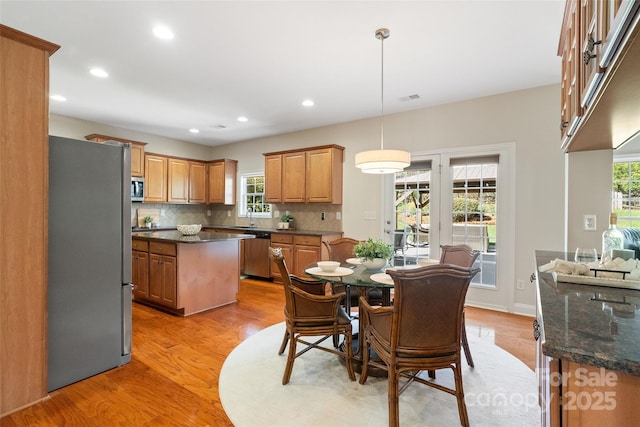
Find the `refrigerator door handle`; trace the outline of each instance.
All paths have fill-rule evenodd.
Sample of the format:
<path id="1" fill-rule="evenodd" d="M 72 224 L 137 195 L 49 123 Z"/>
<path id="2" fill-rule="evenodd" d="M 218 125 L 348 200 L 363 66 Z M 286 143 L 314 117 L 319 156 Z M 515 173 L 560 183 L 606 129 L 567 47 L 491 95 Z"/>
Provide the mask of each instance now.
<path id="1" fill-rule="evenodd" d="M 121 365 L 127 363 L 131 360 L 132 340 L 132 300 L 133 296 L 132 293 L 134 286 L 132 283 L 124 283 L 122 286 L 122 334 Z"/>

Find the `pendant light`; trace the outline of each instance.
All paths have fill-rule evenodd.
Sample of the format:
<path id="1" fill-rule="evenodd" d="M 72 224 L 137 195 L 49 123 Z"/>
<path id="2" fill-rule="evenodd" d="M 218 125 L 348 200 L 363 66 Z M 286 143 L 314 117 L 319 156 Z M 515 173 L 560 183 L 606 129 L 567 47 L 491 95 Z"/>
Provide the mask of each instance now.
<path id="1" fill-rule="evenodd" d="M 380 149 L 362 152 L 355 154 L 355 166 L 361 169 L 362 173 L 375 174 L 386 174 L 398 172 L 410 165 L 410 153 L 399 150 L 384 150 L 384 131 L 383 127 L 384 115 L 384 40 L 390 36 L 389 30 L 385 28 L 380 28 L 375 33 L 375 37 L 381 40 L 381 106 L 380 129 Z"/>

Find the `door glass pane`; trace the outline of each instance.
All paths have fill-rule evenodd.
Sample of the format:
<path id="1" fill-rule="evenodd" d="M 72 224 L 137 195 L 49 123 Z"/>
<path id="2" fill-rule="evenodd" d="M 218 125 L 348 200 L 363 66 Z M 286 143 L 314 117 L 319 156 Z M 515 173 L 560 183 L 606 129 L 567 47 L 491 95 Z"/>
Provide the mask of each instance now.
<path id="1" fill-rule="evenodd" d="M 473 249 L 482 252 L 475 265 L 481 268 L 481 272 L 473 279 L 473 284 L 491 287 L 496 287 L 496 264 L 497 246 L 496 225 L 497 177 L 498 163 L 497 159 L 484 158 L 482 159 L 456 159 L 451 168 L 452 178 L 452 224 L 451 233 L 453 245 L 466 244 Z"/>
<path id="2" fill-rule="evenodd" d="M 394 246 L 395 250 L 394 265 L 398 266 L 416 264 L 418 258 L 429 258 L 429 250 L 430 208 L 431 184 L 431 165 L 429 161 L 418 164 L 414 164 L 409 168 L 395 174 L 394 185 L 395 204 L 394 213 Z"/>

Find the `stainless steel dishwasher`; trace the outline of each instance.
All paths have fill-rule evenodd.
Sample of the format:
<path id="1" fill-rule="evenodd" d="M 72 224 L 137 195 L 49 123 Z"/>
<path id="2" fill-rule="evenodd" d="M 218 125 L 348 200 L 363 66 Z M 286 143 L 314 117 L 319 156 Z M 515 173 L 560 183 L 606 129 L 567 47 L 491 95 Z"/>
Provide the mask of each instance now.
<path id="1" fill-rule="evenodd" d="M 270 245 L 270 232 L 266 231 L 249 229 L 245 231 L 245 234 L 250 234 L 256 237 L 252 239 L 244 239 L 244 265 L 243 274 L 250 276 L 265 278 L 271 278 L 270 265 L 271 263 L 269 258 L 268 249 Z"/>

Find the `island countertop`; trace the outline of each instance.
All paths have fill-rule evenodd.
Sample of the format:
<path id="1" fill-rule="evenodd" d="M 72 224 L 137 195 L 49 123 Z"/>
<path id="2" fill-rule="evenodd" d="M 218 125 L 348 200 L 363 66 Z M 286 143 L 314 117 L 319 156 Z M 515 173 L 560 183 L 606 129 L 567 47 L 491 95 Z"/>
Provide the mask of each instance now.
<path id="1" fill-rule="evenodd" d="M 166 230 L 162 231 L 150 231 L 132 232 L 132 238 L 140 238 L 159 241 L 168 241 L 178 243 L 204 243 L 221 241 L 256 238 L 255 236 L 247 234 L 223 233 L 202 231 L 193 236 L 186 236 L 175 230 Z"/>
<path id="2" fill-rule="evenodd" d="M 567 359 L 578 363 L 601 367 L 640 376 L 640 291 L 636 290 L 579 284 L 556 282 L 552 274 L 539 272 L 539 267 L 557 258 L 573 262 L 573 254 L 535 250 L 537 284 L 537 316 L 540 327 L 543 354 L 558 359 Z"/>

